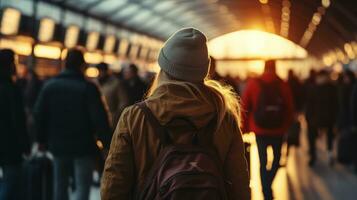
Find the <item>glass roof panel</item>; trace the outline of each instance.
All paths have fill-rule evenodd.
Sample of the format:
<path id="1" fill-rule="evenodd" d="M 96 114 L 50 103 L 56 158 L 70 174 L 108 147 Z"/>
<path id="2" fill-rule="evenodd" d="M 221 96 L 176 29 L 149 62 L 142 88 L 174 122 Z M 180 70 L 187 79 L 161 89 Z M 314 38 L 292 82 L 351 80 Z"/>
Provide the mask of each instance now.
<path id="1" fill-rule="evenodd" d="M 169 10 L 170 10 L 176 6 L 176 2 L 174 1 L 165 1 L 163 2 L 157 3 L 156 6 L 153 7 L 153 11 L 154 10 L 158 12 L 163 12 Z"/>
<path id="2" fill-rule="evenodd" d="M 54 20 L 58 23 L 61 19 L 61 11 L 58 7 L 48 4 L 42 2 L 38 2 L 37 7 L 38 10 L 36 18 L 37 17 L 39 19 L 46 17 L 49 17 Z"/>
<path id="3" fill-rule="evenodd" d="M 128 20 L 127 24 L 136 24 L 141 25 L 145 22 L 146 22 L 150 19 L 153 14 L 151 11 L 147 10 L 143 10 L 139 12 L 139 13 L 129 20 Z"/>
<path id="4" fill-rule="evenodd" d="M 87 7 L 92 4 L 96 2 L 101 1 L 102 0 L 67 0 L 66 3 L 67 4 L 71 6 L 73 6 L 77 8 L 82 9 Z"/>
<path id="5" fill-rule="evenodd" d="M 85 19 L 82 15 L 69 11 L 66 11 L 65 14 L 64 22 L 63 22 L 66 26 L 71 25 L 76 25 L 80 27 L 83 27 L 81 26 L 85 23 L 83 23 Z"/>
<path id="6" fill-rule="evenodd" d="M 16 0 L 18 1 L 12 0 L 2 0 L 1 3 L 1 7 L 3 8 L 8 7 L 12 7 L 20 10 L 23 14 L 31 16 L 32 14 L 33 16 L 33 9 L 32 11 L 33 6 L 33 2 L 32 1 L 24 0 Z"/>
<path id="7" fill-rule="evenodd" d="M 141 27 L 138 28 L 145 28 L 156 27 L 155 25 L 159 24 L 165 20 L 162 17 L 158 16 L 154 16 L 152 17 L 145 22 L 147 23 L 142 24 Z"/>
<path id="8" fill-rule="evenodd" d="M 92 9 L 91 10 L 92 13 L 100 14 L 104 15 L 109 12 L 114 11 L 113 9 L 119 9 L 127 4 L 128 0 L 104 0 L 106 1 L 101 0 L 103 1 Z"/>
<path id="9" fill-rule="evenodd" d="M 129 4 L 124 8 L 122 9 L 111 18 L 111 19 L 115 20 L 119 20 L 119 21 L 124 18 L 130 16 L 134 14 L 134 13 L 139 11 L 141 7 L 135 4 Z"/>

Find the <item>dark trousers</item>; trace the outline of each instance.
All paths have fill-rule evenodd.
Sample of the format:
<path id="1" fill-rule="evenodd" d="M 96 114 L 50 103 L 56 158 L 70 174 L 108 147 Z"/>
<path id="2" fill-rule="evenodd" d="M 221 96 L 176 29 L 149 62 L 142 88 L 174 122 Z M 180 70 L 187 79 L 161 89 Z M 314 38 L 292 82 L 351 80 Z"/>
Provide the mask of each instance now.
<path id="1" fill-rule="evenodd" d="M 316 126 L 308 125 L 308 132 L 309 150 L 310 158 L 311 160 L 315 160 L 316 158 L 316 141 L 318 134 L 319 128 Z M 328 151 L 330 151 L 331 152 L 333 148 L 333 138 L 334 140 L 333 127 L 331 126 L 329 127 L 321 127 L 321 129 L 326 129 L 327 135 L 327 145 Z"/>
<path id="2" fill-rule="evenodd" d="M 69 200 L 69 194 L 68 194 L 70 171 L 74 166 L 74 177 L 76 190 L 74 199 L 79 200 L 89 200 L 90 189 L 92 182 L 92 176 L 94 165 L 94 158 L 91 156 L 85 156 L 76 158 L 66 157 L 54 157 L 54 200 Z"/>
<path id="3" fill-rule="evenodd" d="M 22 166 L 21 164 L 17 164 L 15 165 L 6 165 L 2 166 L 3 174 L 3 179 L 1 184 L 0 185 L 0 200 L 17 200 L 21 199 L 21 190 Z"/>
<path id="4" fill-rule="evenodd" d="M 283 137 L 281 136 L 256 136 L 256 139 L 258 150 L 260 162 L 260 173 L 262 186 L 264 197 L 265 200 L 269 200 L 273 199 L 272 190 L 271 186 L 273 181 L 280 166 L 281 149 L 283 141 Z M 271 169 L 268 170 L 266 167 L 267 163 L 267 148 L 268 146 L 272 146 L 274 158 Z"/>

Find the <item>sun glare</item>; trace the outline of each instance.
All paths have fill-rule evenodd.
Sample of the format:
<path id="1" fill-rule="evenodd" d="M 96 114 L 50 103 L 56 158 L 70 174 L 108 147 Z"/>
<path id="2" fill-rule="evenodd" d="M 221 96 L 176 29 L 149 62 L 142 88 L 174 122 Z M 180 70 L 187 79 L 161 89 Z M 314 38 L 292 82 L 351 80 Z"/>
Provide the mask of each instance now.
<path id="1" fill-rule="evenodd" d="M 277 35 L 261 31 L 253 30 L 243 30 L 238 32 L 229 33 L 211 40 L 209 43 L 210 52 L 212 56 L 218 59 L 267 59 L 306 58 L 307 54 L 306 50 L 291 41 Z"/>
<path id="2" fill-rule="evenodd" d="M 309 69 L 317 65 L 315 61 L 309 58 L 306 50 L 291 41 L 277 35 L 257 30 L 243 30 L 224 35 L 211 40 L 208 45 L 210 53 L 217 61 L 217 72 L 223 76 L 228 75 L 235 77 L 238 76 L 243 79 L 249 76 L 253 76 L 261 74 L 263 72 L 264 64 L 264 60 L 271 59 L 278 59 L 277 66 L 277 72 L 280 77 L 286 78 L 288 70 L 292 69 L 302 77 L 307 77 Z"/>

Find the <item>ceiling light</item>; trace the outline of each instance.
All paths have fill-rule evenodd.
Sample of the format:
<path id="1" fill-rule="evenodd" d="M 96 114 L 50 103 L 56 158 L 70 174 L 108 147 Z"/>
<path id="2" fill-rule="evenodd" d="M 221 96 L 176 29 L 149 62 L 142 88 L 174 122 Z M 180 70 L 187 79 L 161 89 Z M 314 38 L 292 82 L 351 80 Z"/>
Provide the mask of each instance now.
<path id="1" fill-rule="evenodd" d="M 266 4 L 268 3 L 268 0 L 258 0 L 261 2 L 259 3 Z"/>
<path id="2" fill-rule="evenodd" d="M 331 2 L 329 1 L 331 0 L 322 0 L 322 2 L 321 2 L 323 6 L 323 7 L 328 8 L 329 7 Z"/>

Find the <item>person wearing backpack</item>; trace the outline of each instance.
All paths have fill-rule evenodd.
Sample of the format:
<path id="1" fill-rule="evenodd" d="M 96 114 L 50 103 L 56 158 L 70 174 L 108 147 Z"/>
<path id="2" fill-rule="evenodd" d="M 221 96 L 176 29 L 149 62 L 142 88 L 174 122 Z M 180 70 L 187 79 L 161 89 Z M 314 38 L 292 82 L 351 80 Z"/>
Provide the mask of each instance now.
<path id="1" fill-rule="evenodd" d="M 158 60 L 161 69 L 156 78 L 146 100 L 138 104 L 126 108 L 122 114 L 113 137 L 102 180 L 101 193 L 102 200 L 157 199 L 237 199 L 246 200 L 250 199 L 249 178 L 241 132 L 239 126 L 240 117 L 239 106 L 236 95 L 229 89 L 206 77 L 209 70 L 210 61 L 206 44 L 207 40 L 205 35 L 195 28 L 186 28 L 178 31 L 169 38 L 161 50 Z"/>
<path id="2" fill-rule="evenodd" d="M 287 132 L 293 120 L 294 110 L 292 95 L 288 84 L 284 82 L 277 76 L 275 62 L 274 60 L 265 61 L 265 66 L 264 73 L 259 77 L 248 82 L 242 98 L 244 111 L 246 111 L 246 118 L 244 121 L 244 132 L 253 132 L 255 133 L 260 162 L 260 171 L 262 187 L 265 200 L 269 200 L 273 199 L 273 194 L 271 186 L 275 176 L 280 166 L 281 149 L 284 136 Z M 274 158 L 271 168 L 267 169 L 267 146 L 271 146 L 273 150 Z"/>

